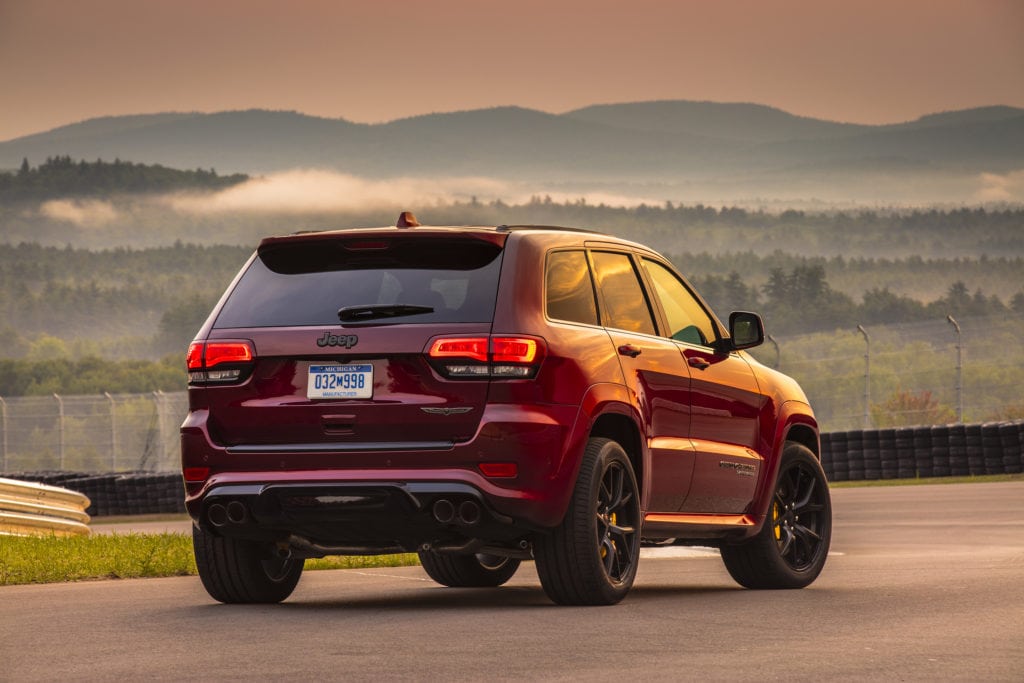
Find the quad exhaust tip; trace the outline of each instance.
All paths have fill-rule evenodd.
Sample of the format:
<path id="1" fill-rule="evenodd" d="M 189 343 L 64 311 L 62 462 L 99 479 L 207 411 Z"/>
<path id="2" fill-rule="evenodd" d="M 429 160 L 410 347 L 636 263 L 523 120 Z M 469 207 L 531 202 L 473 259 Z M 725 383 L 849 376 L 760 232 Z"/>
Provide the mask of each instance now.
<path id="1" fill-rule="evenodd" d="M 220 528 L 230 524 L 239 525 L 246 524 L 249 520 L 249 511 L 246 505 L 240 501 L 235 500 L 226 504 L 218 503 L 211 504 L 207 512 L 207 518 L 211 525 Z"/>
<path id="2" fill-rule="evenodd" d="M 474 501 L 466 500 L 460 503 L 457 508 L 452 501 L 442 498 L 434 502 L 432 509 L 435 520 L 442 524 L 456 523 L 467 526 L 475 525 L 480 521 L 482 514 L 480 506 Z"/>

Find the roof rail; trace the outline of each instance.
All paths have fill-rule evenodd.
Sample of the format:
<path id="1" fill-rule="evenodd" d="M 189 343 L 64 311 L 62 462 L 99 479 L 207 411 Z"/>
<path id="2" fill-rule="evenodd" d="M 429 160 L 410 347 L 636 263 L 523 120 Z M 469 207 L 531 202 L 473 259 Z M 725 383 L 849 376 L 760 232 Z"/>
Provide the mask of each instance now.
<path id="1" fill-rule="evenodd" d="M 496 231 L 501 232 L 510 232 L 518 230 L 547 230 L 606 235 L 607 233 L 591 229 L 548 225 L 500 225 L 496 227 Z"/>

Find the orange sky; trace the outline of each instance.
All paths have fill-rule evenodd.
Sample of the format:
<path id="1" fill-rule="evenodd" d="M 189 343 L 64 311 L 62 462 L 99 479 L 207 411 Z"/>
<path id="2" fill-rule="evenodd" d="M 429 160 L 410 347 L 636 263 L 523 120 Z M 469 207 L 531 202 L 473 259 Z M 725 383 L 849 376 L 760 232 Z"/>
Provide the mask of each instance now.
<path id="1" fill-rule="evenodd" d="M 166 111 L 210 111 L 245 108 L 292 109 L 315 115 L 370 123 L 424 113 L 513 104 L 557 113 L 594 103 L 662 99 L 759 102 L 807 116 L 870 123 L 898 122 L 931 112 L 992 104 L 1024 105 L 1024 3 L 1020 0 L 564 0 L 0 0 L 0 141 L 95 116 Z"/>

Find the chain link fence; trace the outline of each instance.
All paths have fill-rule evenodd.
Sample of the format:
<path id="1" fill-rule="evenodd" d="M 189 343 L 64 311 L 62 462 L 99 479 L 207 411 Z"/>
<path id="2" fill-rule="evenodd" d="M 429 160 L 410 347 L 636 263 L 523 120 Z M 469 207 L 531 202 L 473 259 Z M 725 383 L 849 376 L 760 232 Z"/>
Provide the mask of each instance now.
<path id="1" fill-rule="evenodd" d="M 180 469 L 179 427 L 187 413 L 187 392 L 154 392 L 147 394 L 64 396 L 59 395 L 0 398 L 0 472 L 53 471 L 101 472 L 170 472 Z"/>
<path id="2" fill-rule="evenodd" d="M 942 317 L 933 320 L 882 326 L 866 326 L 825 333 L 780 337 L 754 351 L 759 360 L 795 378 L 807 393 L 823 432 L 962 423 L 977 423 L 1024 419 L 1024 315 L 1014 314 L 949 320 Z"/>
<path id="3" fill-rule="evenodd" d="M 1004 316 L 967 318 L 952 323 L 944 319 L 826 333 L 779 338 L 754 351 L 759 359 L 799 380 L 814 408 L 823 432 L 884 429 L 936 424 L 981 423 L 1024 418 L 1024 316 L 1012 314 Z M 64 396 L 0 397 L 0 472 L 74 471 L 79 472 L 174 472 L 180 468 L 179 427 L 187 413 L 187 393 L 155 393 L 143 394 Z"/>

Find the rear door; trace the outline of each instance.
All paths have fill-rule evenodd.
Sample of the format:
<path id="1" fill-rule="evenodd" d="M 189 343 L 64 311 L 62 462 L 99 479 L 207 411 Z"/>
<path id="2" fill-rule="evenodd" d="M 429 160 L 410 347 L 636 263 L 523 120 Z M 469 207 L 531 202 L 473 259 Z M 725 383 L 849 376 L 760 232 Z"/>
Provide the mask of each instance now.
<path id="1" fill-rule="evenodd" d="M 250 377 L 236 385 L 212 387 L 206 392 L 214 436 L 226 446 L 304 445 L 311 450 L 347 445 L 358 449 L 433 448 L 470 439 L 478 426 L 489 390 L 487 380 L 449 380 L 433 369 L 425 353 L 438 336 L 477 337 L 490 333 L 501 260 L 501 244 L 468 236 L 357 234 L 265 244 L 218 311 L 209 338 L 251 340 L 256 354 Z"/>
<path id="2" fill-rule="evenodd" d="M 688 370 L 674 342 L 658 336 L 651 305 L 641 285 L 634 261 L 629 253 L 595 250 L 590 254 L 601 301 L 601 320 L 613 341 L 628 388 L 634 395 L 642 416 L 650 453 L 647 499 L 649 512 L 673 512 L 679 509 L 689 488 L 694 462 L 694 449 L 688 438 L 690 418 Z"/>

